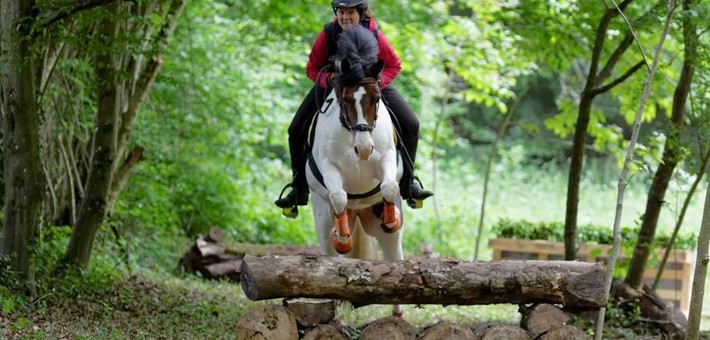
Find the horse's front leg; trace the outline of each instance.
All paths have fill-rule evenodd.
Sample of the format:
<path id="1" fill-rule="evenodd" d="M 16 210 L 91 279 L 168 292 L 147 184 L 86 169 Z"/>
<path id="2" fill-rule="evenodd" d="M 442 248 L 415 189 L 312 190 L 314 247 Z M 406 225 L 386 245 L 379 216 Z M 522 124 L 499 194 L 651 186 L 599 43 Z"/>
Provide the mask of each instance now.
<path id="1" fill-rule="evenodd" d="M 347 194 L 343 188 L 343 181 L 339 171 L 333 164 L 325 162 L 322 167 L 323 180 L 329 191 L 329 198 L 335 214 L 333 222 L 333 230 L 332 243 L 338 253 L 345 254 L 349 252 L 352 248 L 352 241 L 346 208 L 347 202 Z"/>
<path id="2" fill-rule="evenodd" d="M 387 152 L 381 163 L 381 171 L 383 175 L 382 183 L 380 187 L 384 201 L 384 207 L 382 217 L 382 229 L 388 233 L 393 233 L 398 231 L 401 225 L 401 216 L 399 210 L 396 206 L 396 201 L 399 194 L 399 186 L 396 179 L 397 171 L 396 157 L 397 157 L 395 149 L 390 152 Z"/>

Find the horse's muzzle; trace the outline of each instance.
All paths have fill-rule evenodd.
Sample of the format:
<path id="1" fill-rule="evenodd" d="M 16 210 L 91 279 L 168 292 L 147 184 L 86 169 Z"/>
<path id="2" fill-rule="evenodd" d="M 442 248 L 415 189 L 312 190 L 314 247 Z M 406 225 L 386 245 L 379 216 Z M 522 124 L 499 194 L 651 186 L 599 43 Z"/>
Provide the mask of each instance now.
<path id="1" fill-rule="evenodd" d="M 354 147 L 354 150 L 356 154 L 360 160 L 365 161 L 369 159 L 374 150 L 374 145 L 368 145 L 370 146 L 364 145 L 359 145 Z"/>

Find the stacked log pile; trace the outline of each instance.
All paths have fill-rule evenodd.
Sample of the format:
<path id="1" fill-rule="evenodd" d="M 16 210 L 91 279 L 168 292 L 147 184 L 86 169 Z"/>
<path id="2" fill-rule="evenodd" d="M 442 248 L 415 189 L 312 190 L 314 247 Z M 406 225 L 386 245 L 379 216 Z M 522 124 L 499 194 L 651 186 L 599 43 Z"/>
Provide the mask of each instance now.
<path id="1" fill-rule="evenodd" d="M 242 260 L 246 254 L 257 256 L 276 255 L 316 255 L 320 252 L 315 248 L 280 245 L 267 245 L 236 243 L 222 244 L 223 234 L 220 228 L 213 228 L 205 235 L 199 235 L 195 241 L 179 260 L 178 265 L 178 271 L 182 273 L 198 274 L 205 278 L 212 279 L 227 279 L 236 282 L 240 282 L 240 271 Z"/>
<path id="2" fill-rule="evenodd" d="M 685 339 L 687 333 L 688 321 L 684 314 L 679 310 L 673 307 L 654 292 L 649 285 L 645 284 L 640 291 L 629 286 L 619 279 L 615 279 L 612 286 L 612 299 L 617 306 L 623 310 L 632 310 L 638 307 L 645 321 L 656 325 L 663 330 L 666 335 L 669 339 Z"/>
<path id="3" fill-rule="evenodd" d="M 419 329 L 408 323 L 405 319 L 393 317 L 378 319 L 360 327 L 354 328 L 343 325 L 336 319 L 335 303 L 331 300 L 297 299 L 285 299 L 283 305 L 264 305 L 250 311 L 241 318 L 237 325 L 237 339 L 249 340 L 260 339 L 349 339 L 357 336 L 362 340 L 380 340 L 385 339 L 400 340 L 419 339 L 423 340 L 458 339 L 485 340 L 502 339 L 518 340 L 535 339 L 547 340 L 566 339 L 589 339 L 585 332 L 577 328 L 564 324 L 569 320 L 569 316 L 559 308 L 548 304 L 541 304 L 528 307 L 521 307 L 522 319 L 520 326 L 489 323 L 471 326 L 444 321 Z"/>
<path id="4" fill-rule="evenodd" d="M 603 290 L 605 273 L 600 264 L 561 261 L 487 262 L 476 262 L 448 259 L 424 258 L 393 262 L 360 260 L 307 255 L 303 256 L 247 256 L 243 259 L 241 284 L 246 296 L 253 300 L 285 298 L 283 305 L 262 306 L 247 313 L 237 324 L 237 339 L 349 339 L 354 337 L 365 340 L 400 339 L 587 339 L 586 332 L 566 324 L 570 317 L 555 305 L 562 305 L 569 310 L 597 310 L 605 304 Z M 445 322 L 418 329 L 400 318 L 392 317 L 377 320 L 362 327 L 352 328 L 339 324 L 335 316 L 335 307 L 331 299 L 347 300 L 358 306 L 370 304 L 454 304 L 458 305 L 504 303 L 522 304 L 537 303 L 519 308 L 523 316 L 520 326 L 491 324 L 468 326 Z"/>
<path id="5" fill-rule="evenodd" d="M 212 228 L 207 235 L 199 235 L 195 242 L 184 254 L 179 260 L 178 271 L 186 273 L 200 273 L 204 278 L 215 279 L 220 279 L 225 278 L 239 283 L 241 263 L 245 254 L 239 252 L 226 249 L 218 243 L 222 240 L 222 233 L 220 229 Z"/>

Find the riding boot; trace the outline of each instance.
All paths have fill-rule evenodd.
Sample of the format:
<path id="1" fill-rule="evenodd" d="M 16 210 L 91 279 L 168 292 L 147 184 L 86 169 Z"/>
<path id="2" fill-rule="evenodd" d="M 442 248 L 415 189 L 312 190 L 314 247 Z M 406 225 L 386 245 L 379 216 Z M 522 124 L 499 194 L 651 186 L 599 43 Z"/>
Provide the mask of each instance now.
<path id="1" fill-rule="evenodd" d="M 405 152 L 403 156 L 405 163 L 403 175 L 400 181 L 400 191 L 402 198 L 406 200 L 410 199 L 419 200 L 423 200 L 433 195 L 433 192 L 423 189 L 419 180 L 413 175 L 413 171 L 418 141 L 418 137 L 414 137 L 410 138 L 406 138 L 401 141 L 404 146 Z"/>
<path id="2" fill-rule="evenodd" d="M 303 206 L 307 205 L 309 192 L 307 182 L 305 171 L 306 153 L 302 146 L 290 145 L 291 164 L 293 177 L 292 182 L 284 187 L 280 196 L 274 203 L 281 208 L 287 208 L 299 205 Z M 291 191 L 284 197 L 282 197 L 283 193 L 288 187 L 291 187 Z"/>

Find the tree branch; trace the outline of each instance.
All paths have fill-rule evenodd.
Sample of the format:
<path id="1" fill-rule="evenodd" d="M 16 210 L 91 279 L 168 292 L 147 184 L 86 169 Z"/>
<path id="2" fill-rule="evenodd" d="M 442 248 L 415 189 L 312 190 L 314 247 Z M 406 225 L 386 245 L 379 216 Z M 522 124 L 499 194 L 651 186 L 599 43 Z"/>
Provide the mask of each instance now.
<path id="1" fill-rule="evenodd" d="M 79 0 L 74 3 L 58 7 L 43 13 L 37 18 L 37 25 L 40 30 L 46 28 L 67 17 L 82 11 L 91 9 L 112 3 L 119 0 Z M 134 0 L 120 0 L 121 1 L 125 1 L 134 2 Z"/>
<path id="2" fill-rule="evenodd" d="M 131 131 L 133 122 L 146 98 L 149 91 L 162 65 L 162 61 L 160 57 L 165 50 L 168 42 L 172 35 L 186 4 L 186 0 L 174 0 L 171 4 L 170 8 L 165 15 L 165 23 L 161 28 L 156 38 L 156 42 L 158 47 L 152 59 L 146 65 L 136 83 L 135 90 L 130 95 L 130 100 L 128 108 L 123 114 L 121 125 L 118 134 L 118 151 L 117 155 L 120 156 L 125 152 L 127 141 Z"/>
<path id="3" fill-rule="evenodd" d="M 136 87 L 136 92 L 131 95 L 128 109 L 123 114 L 120 128 L 118 134 L 118 151 L 117 155 L 121 156 L 124 152 L 127 144 L 128 138 L 132 129 L 132 125 L 143 103 L 147 97 L 147 95 L 162 65 L 162 60 L 158 58 L 153 58 L 147 65 Z"/>
<path id="4" fill-rule="evenodd" d="M 634 0 L 624 0 L 618 7 L 618 11 L 616 8 L 612 9 L 607 9 L 597 28 L 595 41 L 592 53 L 591 65 L 588 79 L 595 82 L 593 84 L 589 84 L 591 89 L 596 83 L 596 78 L 600 60 L 607 32 L 608 27 L 612 20 L 614 18 L 625 10 Z"/>
<path id="5" fill-rule="evenodd" d="M 626 34 L 623 39 L 612 53 L 604 66 L 602 70 L 597 77 L 597 82 L 595 85 L 602 83 L 610 76 L 614 68 L 623 55 L 628 49 L 634 41 L 634 36 L 629 30 Z M 642 63 L 646 64 L 645 57 Z"/>
<path id="6" fill-rule="evenodd" d="M 650 19 L 656 12 L 662 8 L 665 3 L 665 0 L 659 0 L 654 6 L 631 23 L 623 13 L 623 3 L 619 5 L 617 11 L 624 19 L 627 25 L 628 29 L 623 39 L 612 53 L 603 69 L 599 74 L 597 80 L 598 80 L 597 84 L 604 82 L 611 74 L 616 64 L 620 61 L 621 57 L 635 40 L 643 58 L 644 65 L 648 66 L 645 55 L 638 40 L 638 39 L 633 30 L 633 26 L 636 26 Z"/>
<path id="7" fill-rule="evenodd" d="M 622 83 L 632 75 L 639 69 L 645 65 L 647 65 L 645 60 L 642 60 L 625 72 L 623 75 L 606 85 L 592 89 L 592 93 L 596 95 L 607 92 L 614 87 Z"/>
<path id="8" fill-rule="evenodd" d="M 107 212 L 112 211 L 116 199 L 125 186 L 135 165 L 144 158 L 143 156 L 144 148 L 140 146 L 135 146 L 133 149 L 123 162 L 114 175 L 109 194 L 109 197 L 107 201 Z"/>

